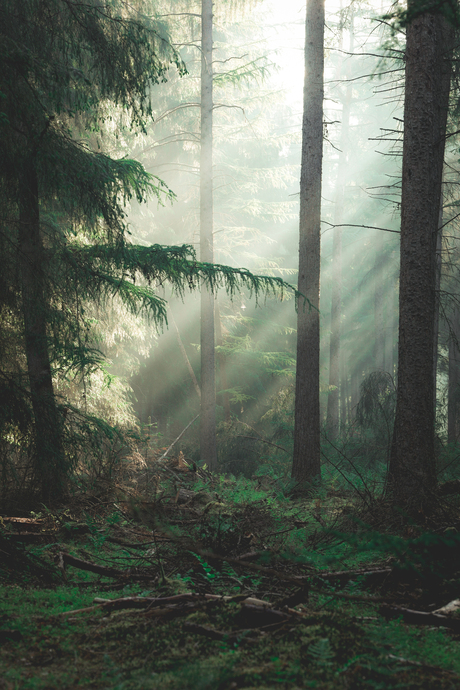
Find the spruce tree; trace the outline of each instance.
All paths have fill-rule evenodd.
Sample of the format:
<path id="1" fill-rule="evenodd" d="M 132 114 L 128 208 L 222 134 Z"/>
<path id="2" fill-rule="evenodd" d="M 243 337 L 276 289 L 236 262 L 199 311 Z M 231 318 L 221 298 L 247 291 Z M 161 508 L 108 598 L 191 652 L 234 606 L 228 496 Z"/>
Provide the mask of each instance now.
<path id="1" fill-rule="evenodd" d="M 147 95 L 152 84 L 163 82 L 172 63 L 183 73 L 185 68 L 160 23 L 151 20 L 140 0 L 133 5 L 115 0 L 89 0 L 84 4 L 71 0 L 6 0 L 1 4 L 0 103 L 0 175 L 3 206 L 9 213 L 2 220 L 2 243 L 9 246 L 17 267 L 7 273 L 0 293 L 3 315 L 10 312 L 10 294 L 14 294 L 14 315 L 6 318 L 17 321 L 26 363 L 26 381 L 12 375 L 12 368 L 2 364 L 3 379 L 19 392 L 17 397 L 30 411 L 34 429 L 33 478 L 45 502 L 63 495 L 70 470 L 64 439 L 66 407 L 55 396 L 52 373 L 60 369 L 83 371 L 97 364 L 101 354 L 91 341 L 83 305 L 85 300 L 99 301 L 116 294 L 135 312 L 145 307 L 156 322 L 166 322 L 166 304 L 153 287 L 169 281 L 178 292 L 204 284 L 212 291 L 223 285 L 233 294 L 242 283 L 257 293 L 282 287 L 282 281 L 253 276 L 247 271 L 198 262 L 192 247 L 147 247 L 130 244 L 124 205 L 132 198 L 142 203 L 149 195 L 173 197 L 165 185 L 132 159 L 114 159 L 89 144 L 106 129 L 116 133 L 127 127 L 143 130 L 153 108 Z"/>

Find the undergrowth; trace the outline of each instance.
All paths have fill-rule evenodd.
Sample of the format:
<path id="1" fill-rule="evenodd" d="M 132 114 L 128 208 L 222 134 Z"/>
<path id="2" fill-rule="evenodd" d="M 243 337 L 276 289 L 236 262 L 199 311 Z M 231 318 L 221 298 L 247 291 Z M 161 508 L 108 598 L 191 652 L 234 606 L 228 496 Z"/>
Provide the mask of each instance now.
<path id="1" fill-rule="evenodd" d="M 331 465 L 325 465 L 323 486 L 309 499 L 291 500 L 286 479 L 259 475 L 253 479 L 210 476 L 207 472 L 168 464 L 147 481 L 145 474 L 120 486 L 80 495 L 61 508 L 44 507 L 16 524 L 5 516 L 1 526 L 0 608 L 0 688 L 57 690 L 63 688 L 175 689 L 292 688 L 460 688 L 460 620 L 454 611 L 445 627 L 405 623 L 405 609 L 428 613 L 457 597 L 460 586 L 460 512 L 454 498 L 428 529 L 405 522 L 401 529 L 379 498 L 344 488 L 342 475 Z M 137 608 L 106 609 L 121 598 Z"/>

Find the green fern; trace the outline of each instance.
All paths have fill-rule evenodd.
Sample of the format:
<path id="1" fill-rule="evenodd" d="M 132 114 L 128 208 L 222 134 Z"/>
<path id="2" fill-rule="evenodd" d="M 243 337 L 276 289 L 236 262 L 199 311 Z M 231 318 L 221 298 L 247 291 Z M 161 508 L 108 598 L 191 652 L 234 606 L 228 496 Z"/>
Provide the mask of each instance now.
<path id="1" fill-rule="evenodd" d="M 308 648 L 308 654 L 316 664 L 324 666 L 330 666 L 335 655 L 331 648 L 330 643 L 328 638 L 321 638 L 316 641 L 311 643 Z"/>

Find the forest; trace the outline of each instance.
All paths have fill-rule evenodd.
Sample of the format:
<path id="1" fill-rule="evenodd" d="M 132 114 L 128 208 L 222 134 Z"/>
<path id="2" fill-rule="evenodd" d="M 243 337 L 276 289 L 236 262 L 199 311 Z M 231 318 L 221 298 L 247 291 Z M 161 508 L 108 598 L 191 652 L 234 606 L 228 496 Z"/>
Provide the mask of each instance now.
<path id="1" fill-rule="evenodd" d="M 252 688 L 321 689 L 460 688 L 460 147 L 460 8 L 456 0 L 412 0 L 390 3 L 363 0 L 0 0 L 0 689 L 226 690 Z"/>

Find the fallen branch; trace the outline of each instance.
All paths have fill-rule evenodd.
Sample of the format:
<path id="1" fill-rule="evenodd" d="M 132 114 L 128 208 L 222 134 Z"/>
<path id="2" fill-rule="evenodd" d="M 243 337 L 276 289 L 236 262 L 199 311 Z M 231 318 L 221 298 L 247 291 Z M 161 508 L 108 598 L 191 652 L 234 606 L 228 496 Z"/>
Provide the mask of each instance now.
<path id="1" fill-rule="evenodd" d="M 124 579 L 131 578 L 152 580 L 152 574 L 144 574 L 133 571 L 133 569 L 121 570 L 115 568 L 98 565 L 98 564 L 75 557 L 65 552 L 61 552 L 56 556 L 58 566 L 65 576 L 65 568 L 67 564 L 81 570 L 89 571 L 102 576 L 116 579 L 120 578 Z"/>
<path id="2" fill-rule="evenodd" d="M 370 578 L 388 575 L 392 572 L 392 568 L 380 568 L 382 569 L 368 570 L 350 570 L 334 571 L 320 572 L 312 577 L 325 580 L 338 579 L 342 579 L 347 580 L 356 577 L 361 577 Z"/>
<path id="3" fill-rule="evenodd" d="M 290 576 L 277 570 L 256 564 L 248 563 L 239 559 L 226 556 L 222 556 L 206 550 L 200 549 L 195 547 L 191 553 L 195 553 L 205 558 L 213 560 L 220 560 L 235 565 L 243 566 L 245 569 L 264 574 L 268 576 L 276 577 L 280 581 L 293 583 L 298 586 L 307 585 L 309 578 L 304 576 Z"/>
<path id="4" fill-rule="evenodd" d="M 435 627 L 445 627 L 455 631 L 460 632 L 460 619 L 450 618 L 441 614 L 414 610 L 396 606 L 385 605 L 380 608 L 380 614 L 387 618 L 395 618 L 401 616 L 406 624 L 427 625 Z"/>
<path id="5" fill-rule="evenodd" d="M 132 573 L 129 571 L 123 571 L 110 567 L 102 566 L 70 555 L 70 554 L 63 552 L 58 553 L 58 562 L 61 569 L 65 569 L 66 564 L 79 569 L 95 573 L 104 576 L 113 578 L 124 577 Z"/>
<path id="6" fill-rule="evenodd" d="M 109 612 L 127 609 L 142 609 L 148 611 L 162 607 L 162 613 L 168 613 L 177 610 L 189 611 L 188 604 L 196 605 L 209 603 L 210 601 L 226 603 L 239 603 L 248 611 L 268 612 L 277 618 L 282 617 L 286 620 L 293 616 L 301 616 L 304 615 L 288 607 L 284 612 L 273 608 L 269 602 L 245 595 L 225 596 L 206 594 L 185 593 L 168 597 L 125 597 L 114 599 L 107 599 L 95 598 L 93 606 L 62 612 L 60 616 L 66 616 L 103 610 Z"/>
<path id="7" fill-rule="evenodd" d="M 192 420 L 183 430 L 179 435 L 171 444 L 167 449 L 156 461 L 157 462 L 161 461 L 162 460 L 166 457 L 169 452 L 185 433 L 188 429 L 196 420 L 200 415 L 201 414 L 197 414 Z"/>
<path id="8" fill-rule="evenodd" d="M 396 656 L 392 654 L 388 654 L 387 658 L 409 665 L 418 667 L 443 674 L 447 674 L 458 678 L 458 674 L 454 672 L 447 669 L 444 669 L 438 666 L 427 664 L 413 660 L 402 657 Z"/>

